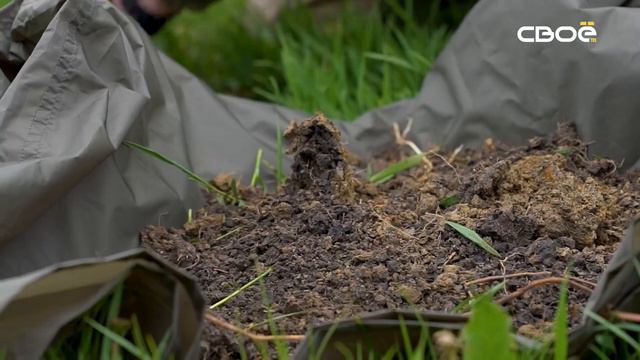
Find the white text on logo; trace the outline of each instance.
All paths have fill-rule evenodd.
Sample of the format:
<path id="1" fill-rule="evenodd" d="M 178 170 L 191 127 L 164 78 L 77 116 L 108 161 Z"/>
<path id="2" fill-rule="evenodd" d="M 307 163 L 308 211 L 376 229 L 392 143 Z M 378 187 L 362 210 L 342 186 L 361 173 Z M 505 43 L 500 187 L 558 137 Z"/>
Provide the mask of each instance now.
<path id="1" fill-rule="evenodd" d="M 523 26 L 518 29 L 517 34 L 518 39 L 524 43 L 549 43 L 555 40 L 564 43 L 569 43 L 578 40 L 587 43 L 593 43 L 597 42 L 597 33 L 594 21 L 581 21 L 578 28 L 570 26 L 561 26 L 556 28 L 555 30 L 548 26 Z"/>

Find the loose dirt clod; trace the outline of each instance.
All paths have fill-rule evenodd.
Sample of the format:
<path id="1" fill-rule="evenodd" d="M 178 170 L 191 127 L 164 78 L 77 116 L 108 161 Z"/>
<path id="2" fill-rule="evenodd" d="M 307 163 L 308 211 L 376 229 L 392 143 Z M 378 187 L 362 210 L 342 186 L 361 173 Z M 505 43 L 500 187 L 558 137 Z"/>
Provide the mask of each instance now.
<path id="1" fill-rule="evenodd" d="M 495 296 L 501 299 L 536 280 L 563 276 L 567 269 L 572 277 L 595 283 L 608 262 L 628 222 L 640 205 L 640 185 L 636 177 L 619 175 L 610 161 L 587 159 L 586 148 L 566 125 L 550 138 L 533 138 L 526 147 L 507 147 L 488 140 L 484 148 L 459 152 L 451 164 L 443 160 L 448 156 L 430 158 L 433 168 L 418 166 L 375 188 L 349 168 L 337 129 L 320 115 L 293 125 L 285 132 L 294 160 L 291 176 L 280 193 L 266 194 L 248 191 L 245 207 L 223 206 L 213 199 L 197 213 L 194 221 L 176 230 L 151 225 L 140 234 L 143 244 L 195 275 L 210 303 L 218 301 L 267 269 L 274 270 L 260 285 L 248 289 L 215 311 L 217 316 L 243 327 L 263 323 L 274 316 L 280 332 L 299 335 L 316 323 L 375 310 L 411 306 L 426 310 L 465 311 L 464 304 L 472 295 L 486 291 L 510 274 L 532 273 L 507 277 L 505 290 Z M 543 334 L 553 320 L 558 294 L 558 285 L 544 284 L 505 302 L 518 329 L 527 334 Z M 203 344 L 210 358 L 221 358 L 237 353 L 235 335 L 209 326 Z M 445 220 L 459 222 L 483 236 L 504 258 L 496 258 L 445 225 Z M 578 323 L 590 286 L 579 283 L 569 291 L 571 325 Z M 380 167 L 407 154 L 397 153 L 376 162 Z M 461 199 L 457 204 L 441 206 L 442 199 Z M 271 333 L 267 325 L 259 325 L 251 331 Z M 486 281 L 472 282 L 489 276 L 497 276 Z"/>
<path id="2" fill-rule="evenodd" d="M 334 197 L 345 200 L 352 199 L 354 194 L 354 186 L 351 168 L 345 160 L 345 151 L 340 141 L 340 134 L 336 127 L 322 115 L 317 115 L 300 123 L 292 122 L 288 129 L 284 131 L 284 137 L 289 143 L 288 154 L 294 156 L 291 175 L 287 181 L 284 189 L 288 194 L 304 191 L 319 199 L 329 197 Z"/>

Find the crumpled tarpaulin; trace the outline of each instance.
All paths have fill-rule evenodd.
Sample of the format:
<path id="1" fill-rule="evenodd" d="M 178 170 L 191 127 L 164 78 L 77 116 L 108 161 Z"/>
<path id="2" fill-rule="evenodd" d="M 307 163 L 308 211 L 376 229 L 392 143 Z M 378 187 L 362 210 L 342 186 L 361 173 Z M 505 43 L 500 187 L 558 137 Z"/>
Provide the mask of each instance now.
<path id="1" fill-rule="evenodd" d="M 221 171 L 247 177 L 252 169 L 257 149 L 263 148 L 265 160 L 274 162 L 276 127 L 284 128 L 291 119 L 304 117 L 303 113 L 278 106 L 216 94 L 199 80 L 157 50 L 139 26 L 105 0 L 17 0 L 0 11 L 0 280 L 0 330 L 5 319 L 11 319 L 12 334 L 0 333 L 0 347 L 6 347 L 12 357 L 21 357 L 28 329 L 31 355 L 40 354 L 62 324 L 78 315 L 120 279 L 128 278 L 136 271 L 166 275 L 176 292 L 190 296 L 191 304 L 165 303 L 174 310 L 175 321 L 183 325 L 182 315 L 202 311 L 198 291 L 177 269 L 143 253 L 126 253 L 138 245 L 137 231 L 147 224 L 179 225 L 185 221 L 188 208 L 198 208 L 203 200 L 200 190 L 177 169 L 121 145 L 126 139 L 155 149 L 209 179 Z M 638 1 L 536 0 L 482 0 L 475 6 L 431 69 L 418 96 L 363 115 L 356 123 L 342 125 L 343 136 L 351 150 L 365 157 L 394 142 L 389 124 L 413 120 L 412 138 L 420 145 L 472 146 L 489 137 L 515 143 L 550 132 L 559 121 L 575 121 L 580 137 L 593 143 L 591 152 L 638 167 L 640 147 L 634 132 L 640 107 L 634 92 L 640 82 L 640 11 Z M 596 311 L 608 307 L 611 299 L 625 308 L 635 307 L 638 280 L 628 267 L 638 254 L 638 241 L 633 231 L 626 239 L 590 303 Z M 596 43 L 520 43 L 515 34 L 521 25 L 576 26 L 582 21 L 594 21 L 599 36 Z M 43 312 L 64 308 L 53 321 L 16 321 L 32 311 L 24 297 L 38 291 L 40 284 L 47 284 L 47 294 L 65 292 L 65 297 L 50 296 Z M 66 290 L 83 272 L 110 264 L 120 264 L 102 279 L 78 292 Z M 196 338 L 183 338 L 174 348 L 191 349 Z M 194 352 L 184 351 L 180 356 L 195 357 Z M 615 284 L 624 283 L 625 294 Z M 193 324 L 198 329 L 201 325 L 199 317 Z"/>

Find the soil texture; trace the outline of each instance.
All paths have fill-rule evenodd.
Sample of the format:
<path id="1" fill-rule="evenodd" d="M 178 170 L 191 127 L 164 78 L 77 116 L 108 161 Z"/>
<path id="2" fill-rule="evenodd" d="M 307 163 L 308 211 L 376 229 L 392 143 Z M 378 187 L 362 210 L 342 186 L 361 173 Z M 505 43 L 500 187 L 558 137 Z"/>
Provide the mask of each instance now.
<path id="1" fill-rule="evenodd" d="M 507 297 L 533 281 L 568 274 L 575 279 L 569 291 L 571 326 L 578 324 L 590 290 L 607 265 L 627 225 L 640 206 L 639 177 L 617 172 L 614 161 L 588 158 L 586 145 L 580 141 L 571 127 L 564 125 L 547 138 L 532 138 L 526 146 L 512 147 L 487 140 L 482 148 L 440 154 L 434 149 L 426 152 L 424 163 L 401 173 L 383 184 L 373 185 L 367 179 L 367 166 L 377 171 L 412 154 L 409 147 L 399 145 L 365 165 L 345 152 L 337 129 L 320 115 L 291 126 L 285 134 L 293 160 L 291 176 L 277 193 L 266 194 L 256 189 L 243 189 L 244 207 L 221 205 L 214 197 L 182 228 L 147 227 L 141 234 L 141 243 L 196 276 L 210 305 L 220 300 L 267 269 L 273 269 L 261 284 L 253 286 L 215 310 L 216 316 L 256 332 L 270 333 L 266 320 L 272 316 L 282 334 L 303 334 L 313 325 L 374 310 L 414 307 L 420 310 L 467 311 L 464 305 L 472 296 L 484 292 L 504 281 L 506 286 L 494 296 L 509 310 L 518 332 L 528 336 L 543 336 L 553 321 L 559 294 L 558 284 L 538 286 L 514 298 Z M 208 326 L 203 341 L 205 357 L 235 358 L 236 335 Z M 501 256 L 491 255 L 446 224 L 449 220 L 477 231 Z"/>

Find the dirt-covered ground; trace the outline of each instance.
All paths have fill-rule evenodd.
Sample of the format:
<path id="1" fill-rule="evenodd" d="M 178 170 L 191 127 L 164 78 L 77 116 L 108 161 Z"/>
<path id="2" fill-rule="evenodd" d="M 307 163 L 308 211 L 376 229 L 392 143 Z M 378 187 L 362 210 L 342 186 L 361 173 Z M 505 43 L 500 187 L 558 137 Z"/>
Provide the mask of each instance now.
<path id="1" fill-rule="evenodd" d="M 539 337 L 553 320 L 559 290 L 556 284 L 541 285 L 520 294 L 517 290 L 537 280 L 563 276 L 566 270 L 573 278 L 569 293 L 571 324 L 577 324 L 591 288 L 605 268 L 626 227 L 640 205 L 638 177 L 618 173 L 614 162 L 604 159 L 587 159 L 586 148 L 567 125 L 548 138 L 533 138 L 525 147 L 506 147 L 487 139 L 483 148 L 446 154 L 429 151 L 425 162 L 376 187 L 366 180 L 366 165 L 346 154 L 335 127 L 318 116 L 288 128 L 286 135 L 294 161 L 290 178 L 277 194 L 267 194 L 249 189 L 242 191 L 247 205 L 240 207 L 219 204 L 213 197 L 205 208 L 199 210 L 193 222 L 177 229 L 150 226 L 141 233 L 142 243 L 196 276 L 211 305 L 269 268 L 273 269 L 262 285 L 253 286 L 215 311 L 218 316 L 243 327 L 265 322 L 270 309 L 272 317 L 293 314 L 275 321 L 282 333 L 303 335 L 309 326 L 337 318 L 350 317 L 373 310 L 414 306 L 418 309 L 465 311 L 464 301 L 504 281 L 507 286 L 495 295 L 508 309 L 520 334 Z M 203 342 L 207 356 L 219 359 L 233 354 L 234 334 L 208 327 Z M 493 256 L 448 226 L 446 220 L 462 224 L 476 231 L 500 253 L 500 257 Z M 408 147 L 397 146 L 370 163 L 375 171 L 410 154 Z M 252 331 L 269 332 L 265 324 Z"/>

